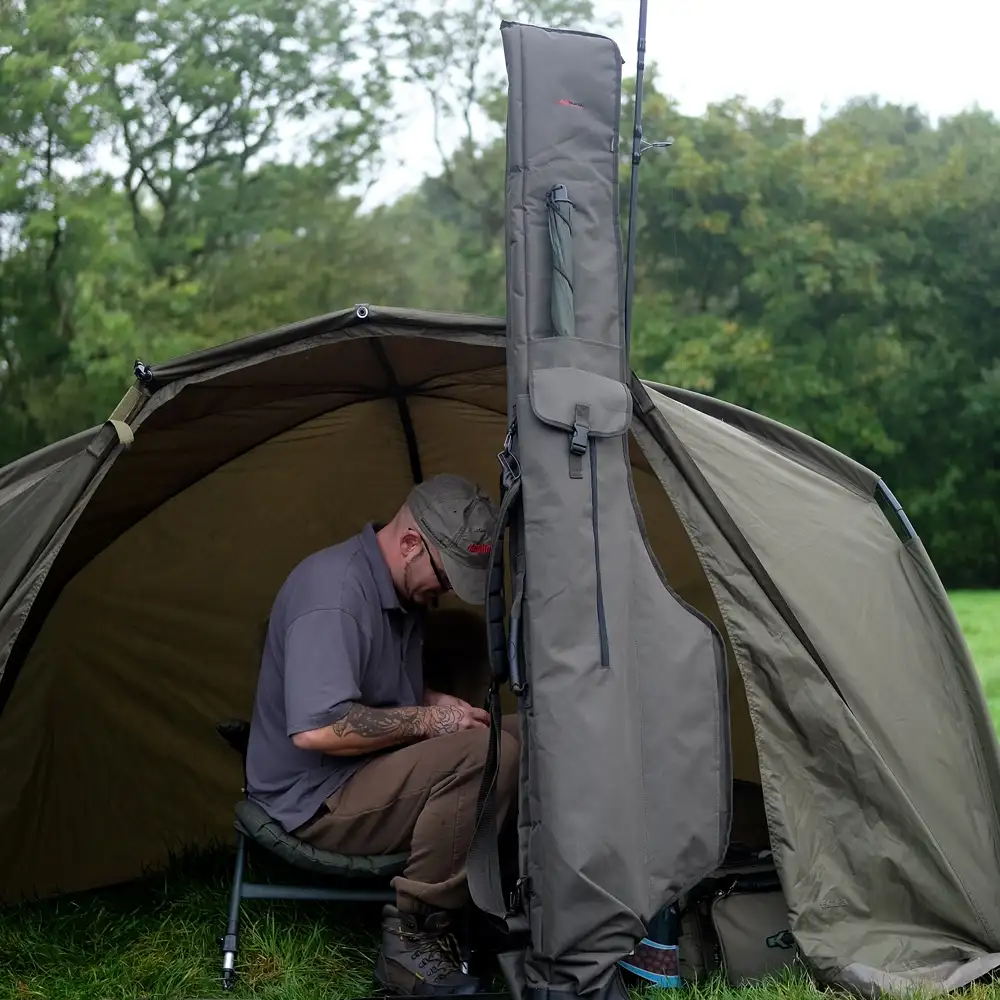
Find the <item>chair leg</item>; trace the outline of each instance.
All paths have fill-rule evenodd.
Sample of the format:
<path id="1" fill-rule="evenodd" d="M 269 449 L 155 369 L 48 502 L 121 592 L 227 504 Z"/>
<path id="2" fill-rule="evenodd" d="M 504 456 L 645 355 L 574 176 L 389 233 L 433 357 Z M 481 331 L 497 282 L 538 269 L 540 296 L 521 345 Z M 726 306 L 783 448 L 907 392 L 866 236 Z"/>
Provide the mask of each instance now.
<path id="1" fill-rule="evenodd" d="M 242 894 L 243 875 L 245 858 L 245 835 L 238 829 L 235 865 L 230 900 L 227 926 L 225 935 L 220 941 L 223 953 L 222 976 L 222 987 L 227 990 L 233 986 L 235 978 L 235 961 L 238 948 L 238 933 L 239 913 Z"/>

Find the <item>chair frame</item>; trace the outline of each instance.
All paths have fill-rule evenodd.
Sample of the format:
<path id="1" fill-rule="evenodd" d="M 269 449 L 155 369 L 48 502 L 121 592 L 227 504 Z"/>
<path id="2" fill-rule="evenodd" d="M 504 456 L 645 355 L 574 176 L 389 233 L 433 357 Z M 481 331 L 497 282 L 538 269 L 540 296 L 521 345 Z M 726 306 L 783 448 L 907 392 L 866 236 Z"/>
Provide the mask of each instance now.
<path id="1" fill-rule="evenodd" d="M 348 888 L 336 886 L 280 884 L 247 881 L 244 876 L 247 846 L 248 836 L 237 818 L 236 827 L 236 853 L 225 934 L 218 940 L 223 954 L 222 967 L 222 987 L 227 990 L 234 985 L 236 976 L 235 965 L 239 942 L 239 921 L 242 901 L 247 899 L 329 901 L 344 902 L 395 902 L 396 892 L 389 887 Z M 241 757 L 243 768 L 242 793 L 246 798 L 246 760 L 249 723 L 244 720 L 231 719 L 218 722 L 215 730 Z"/>

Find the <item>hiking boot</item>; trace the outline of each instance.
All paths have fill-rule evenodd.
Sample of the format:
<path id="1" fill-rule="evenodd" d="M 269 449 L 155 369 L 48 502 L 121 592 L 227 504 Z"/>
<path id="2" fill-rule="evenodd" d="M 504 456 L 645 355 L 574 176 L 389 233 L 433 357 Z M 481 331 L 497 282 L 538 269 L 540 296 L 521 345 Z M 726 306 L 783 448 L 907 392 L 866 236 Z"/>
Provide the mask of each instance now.
<path id="1" fill-rule="evenodd" d="M 458 943 L 451 929 L 452 917 L 448 912 L 437 911 L 423 917 L 401 912 L 394 906 L 386 905 L 382 912 L 382 942 L 375 969 L 375 976 L 381 986 L 392 992 L 416 995 L 467 995 L 476 993 L 480 986 L 478 979 L 464 972 Z"/>

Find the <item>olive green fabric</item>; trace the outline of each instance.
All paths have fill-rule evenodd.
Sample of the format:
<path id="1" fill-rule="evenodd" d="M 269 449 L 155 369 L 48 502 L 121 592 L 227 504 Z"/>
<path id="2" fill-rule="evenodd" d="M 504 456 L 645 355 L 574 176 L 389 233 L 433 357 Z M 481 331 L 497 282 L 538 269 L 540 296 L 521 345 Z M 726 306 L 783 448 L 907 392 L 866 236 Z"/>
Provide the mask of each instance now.
<path id="1" fill-rule="evenodd" d="M 678 510 L 712 584 L 740 667 L 755 731 L 771 837 L 791 915 L 791 927 L 808 963 L 822 981 L 861 990 L 921 982 L 939 988 L 961 985 L 1000 963 L 1000 899 L 995 878 L 1000 866 L 999 776 L 996 738 L 973 666 L 939 581 L 919 541 L 903 542 L 875 500 L 851 483 L 818 472 L 807 448 L 798 454 L 777 446 L 752 418 L 723 423 L 664 395 L 650 393 L 654 412 L 636 436 Z M 731 518 L 822 660 L 817 661 L 796 637 L 719 526 L 725 515 Z M 699 474 L 710 489 L 707 503 L 698 495 Z M 684 451 L 670 457 L 669 431 Z"/>

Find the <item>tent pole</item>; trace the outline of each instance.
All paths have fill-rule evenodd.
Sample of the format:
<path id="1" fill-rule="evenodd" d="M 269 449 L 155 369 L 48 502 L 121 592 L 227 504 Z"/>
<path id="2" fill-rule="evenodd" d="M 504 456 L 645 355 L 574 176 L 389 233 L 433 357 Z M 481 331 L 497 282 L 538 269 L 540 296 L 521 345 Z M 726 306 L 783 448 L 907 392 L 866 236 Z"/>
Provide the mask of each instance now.
<path id="1" fill-rule="evenodd" d="M 913 526 L 898 500 L 883 480 L 880 478 L 876 485 L 876 490 L 882 494 L 884 498 L 894 511 L 910 539 L 917 539 L 917 534 Z"/>

